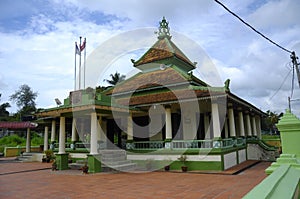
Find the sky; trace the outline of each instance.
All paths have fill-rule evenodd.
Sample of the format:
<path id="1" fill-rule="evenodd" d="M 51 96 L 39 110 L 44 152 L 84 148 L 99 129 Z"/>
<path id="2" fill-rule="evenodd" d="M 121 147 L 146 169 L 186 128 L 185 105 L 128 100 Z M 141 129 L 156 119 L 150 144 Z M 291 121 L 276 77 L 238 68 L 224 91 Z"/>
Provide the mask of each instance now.
<path id="1" fill-rule="evenodd" d="M 116 0 L 99 0 L 0 0 L 0 36 L 1 40 L 0 51 L 0 93 L 2 93 L 0 104 L 7 102 L 11 104 L 10 112 L 16 112 L 18 108 L 9 98 L 23 83 L 30 86 L 34 92 L 39 92 L 36 100 L 37 108 L 47 108 L 56 106 L 54 99 L 64 100 L 74 88 L 74 43 L 79 41 L 79 36 L 88 38 L 86 51 L 88 64 L 88 58 L 93 52 L 104 44 L 127 32 L 147 28 L 157 29 L 163 16 L 169 21 L 171 34 L 182 34 L 200 46 L 213 63 L 220 76 L 221 83 L 227 79 L 231 79 L 230 86 L 231 92 L 246 100 L 263 111 L 270 110 L 277 113 L 284 112 L 288 107 L 288 96 L 292 99 L 291 104 L 293 113 L 300 117 L 300 90 L 296 76 L 293 83 L 293 75 L 290 54 L 275 46 L 267 41 L 247 27 L 212 0 L 191 0 L 187 1 L 179 0 L 145 0 L 141 1 L 131 0 L 122 1 Z M 300 55 L 300 1 L 290 0 L 247 0 L 239 1 L 221 0 L 225 5 L 258 30 L 280 45 Z M 132 50 L 110 63 L 111 66 L 102 77 L 97 80 L 97 85 L 104 85 L 103 78 L 109 79 L 109 74 L 117 72 L 128 75 L 132 69 L 131 58 L 137 59 L 147 50 L 147 46 L 143 49 Z M 189 57 L 195 57 L 187 50 L 183 52 Z M 201 66 L 196 74 L 201 77 Z M 153 41 L 156 42 L 156 36 L 153 32 Z M 175 36 L 171 40 L 177 45 Z"/>

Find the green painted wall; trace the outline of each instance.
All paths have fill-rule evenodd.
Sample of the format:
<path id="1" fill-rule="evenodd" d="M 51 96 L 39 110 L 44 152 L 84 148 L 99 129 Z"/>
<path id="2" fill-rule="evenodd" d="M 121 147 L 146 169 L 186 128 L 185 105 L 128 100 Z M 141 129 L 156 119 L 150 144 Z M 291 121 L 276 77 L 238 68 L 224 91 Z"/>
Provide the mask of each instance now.
<path id="1" fill-rule="evenodd" d="M 300 120 L 293 114 L 292 114 L 290 110 L 287 110 L 277 125 L 278 128 L 280 132 L 282 148 L 282 153 L 285 154 L 295 154 L 299 159 L 300 157 L 300 146 L 299 142 L 300 138 Z"/>

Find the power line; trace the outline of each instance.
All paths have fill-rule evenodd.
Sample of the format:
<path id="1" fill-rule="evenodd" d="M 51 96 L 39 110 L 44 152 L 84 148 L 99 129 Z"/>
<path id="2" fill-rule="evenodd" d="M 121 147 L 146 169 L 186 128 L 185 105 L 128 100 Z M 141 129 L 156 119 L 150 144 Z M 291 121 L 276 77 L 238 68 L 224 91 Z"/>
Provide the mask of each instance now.
<path id="1" fill-rule="evenodd" d="M 282 87 L 285 82 L 289 76 L 292 70 L 289 70 L 287 75 L 285 77 L 283 81 L 280 86 L 272 96 L 272 98 L 271 96 L 269 100 L 273 100 L 272 99 L 279 91 L 279 89 L 280 91 Z"/>
<path id="2" fill-rule="evenodd" d="M 291 54 L 293 52 L 281 46 L 275 42 L 270 39 L 266 36 L 257 30 L 252 26 L 241 18 L 236 14 L 233 12 L 223 4 L 220 1 L 216 0 L 214 1 L 220 5 L 231 14 L 237 18 L 243 23 L 254 31 L 265 39 L 267 40 L 276 46 L 285 51 Z"/>

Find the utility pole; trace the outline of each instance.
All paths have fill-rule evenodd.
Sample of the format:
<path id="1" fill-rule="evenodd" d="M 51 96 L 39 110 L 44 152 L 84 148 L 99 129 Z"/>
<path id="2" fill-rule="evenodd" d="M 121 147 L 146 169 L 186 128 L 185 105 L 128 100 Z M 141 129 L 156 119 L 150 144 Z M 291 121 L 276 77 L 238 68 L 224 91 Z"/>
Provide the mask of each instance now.
<path id="1" fill-rule="evenodd" d="M 298 58 L 295 53 L 294 51 L 293 51 L 290 56 L 290 57 L 292 60 L 293 66 L 296 70 L 296 74 L 297 74 L 299 89 L 300 87 L 300 74 L 299 67 L 300 63 L 299 65 L 297 61 L 298 59 Z"/>

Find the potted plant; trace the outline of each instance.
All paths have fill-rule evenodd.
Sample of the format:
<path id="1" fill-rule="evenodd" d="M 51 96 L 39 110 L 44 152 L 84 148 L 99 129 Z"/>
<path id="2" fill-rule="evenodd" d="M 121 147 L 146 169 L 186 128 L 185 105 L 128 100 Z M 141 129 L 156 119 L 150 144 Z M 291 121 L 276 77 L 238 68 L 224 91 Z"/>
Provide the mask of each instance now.
<path id="1" fill-rule="evenodd" d="M 182 155 L 177 159 L 183 163 L 183 167 L 182 165 L 181 168 L 183 172 L 187 172 L 188 167 L 186 165 L 187 156 L 186 155 Z"/>
<path id="2" fill-rule="evenodd" d="M 42 158 L 42 162 L 47 162 L 48 163 L 52 160 L 54 159 L 54 154 L 52 150 L 45 150 L 44 152 L 45 156 Z"/>
<path id="3" fill-rule="evenodd" d="M 171 170 L 170 169 L 170 165 L 166 165 L 165 167 L 164 165 L 164 170 L 167 171 Z"/>
<path id="4" fill-rule="evenodd" d="M 55 158 L 52 164 L 52 171 L 56 171 L 57 169 L 57 164 Z"/>
<path id="5" fill-rule="evenodd" d="M 88 167 L 86 162 L 83 167 L 81 169 L 83 173 L 84 174 L 88 174 Z"/>

